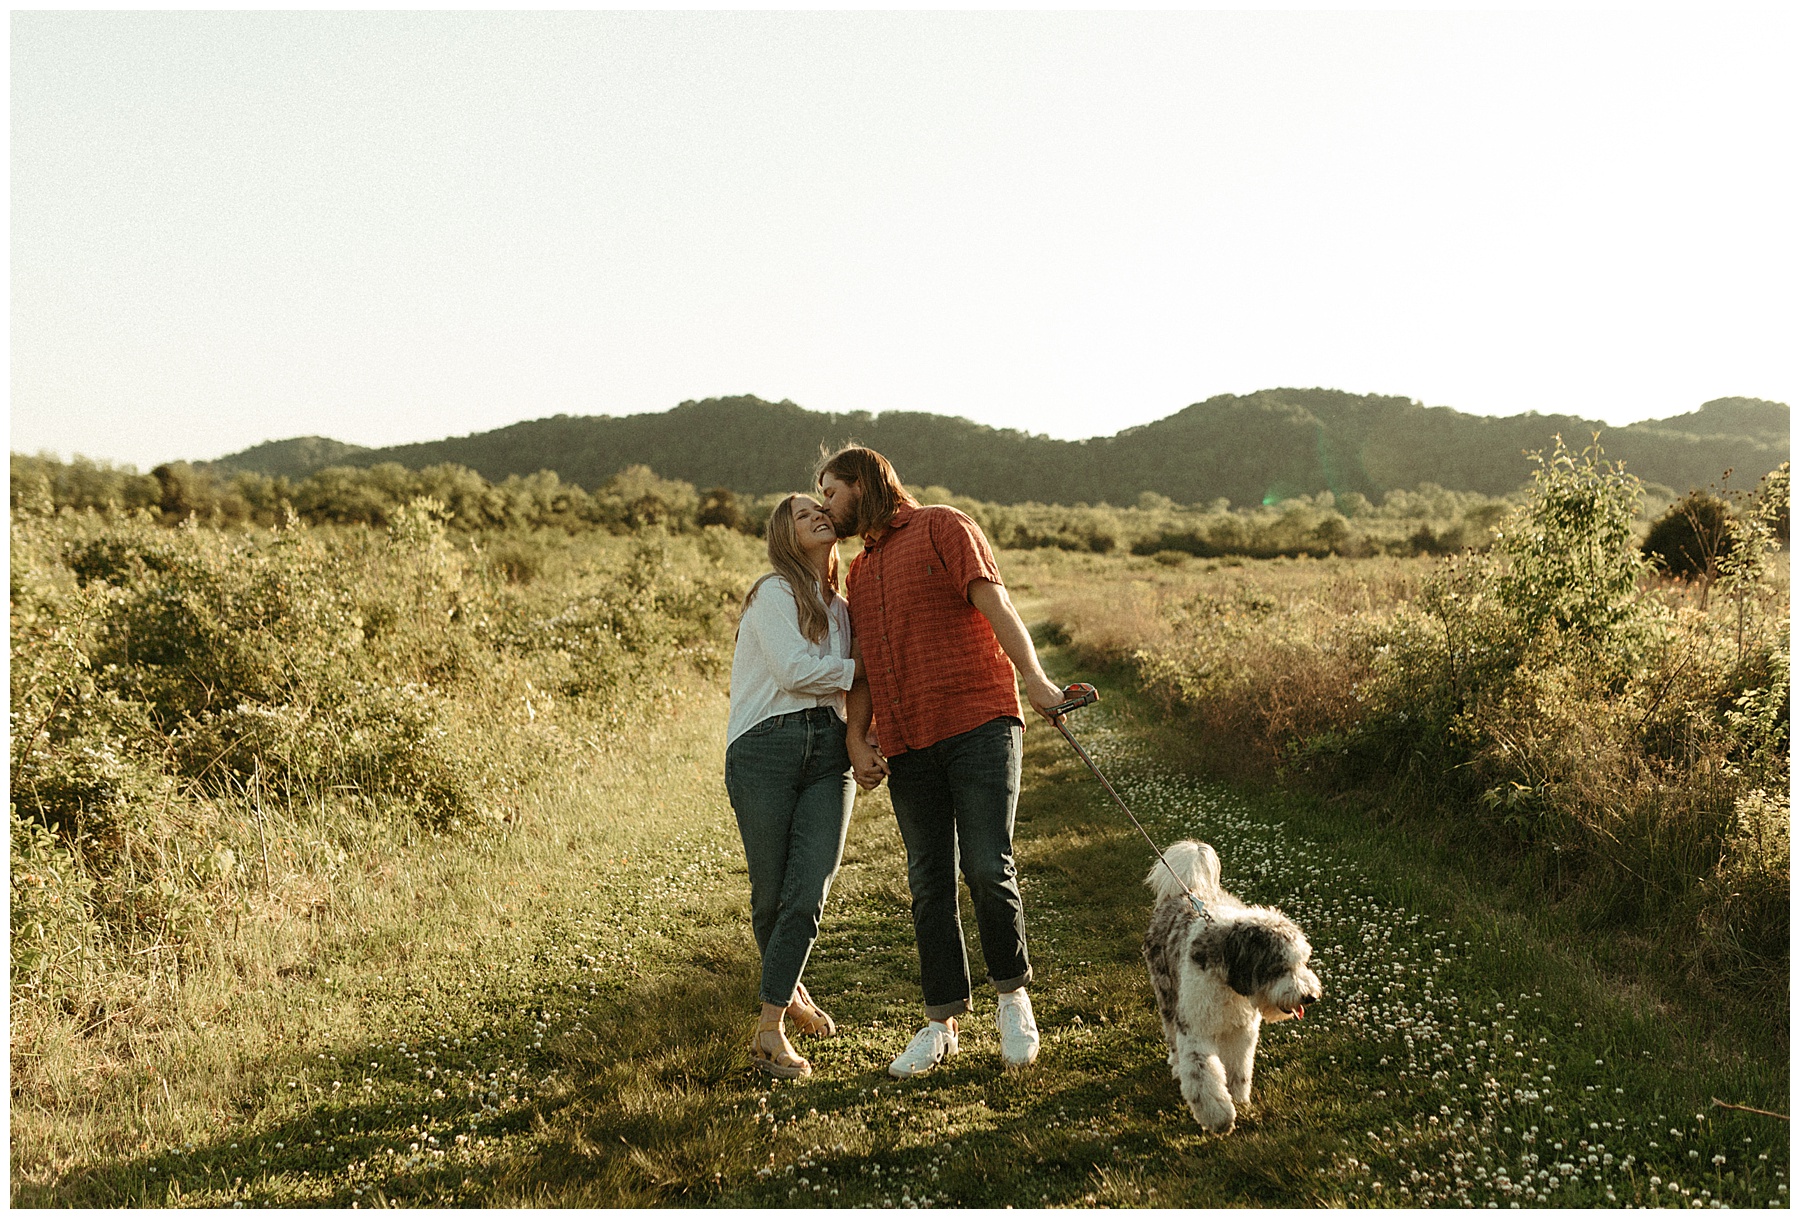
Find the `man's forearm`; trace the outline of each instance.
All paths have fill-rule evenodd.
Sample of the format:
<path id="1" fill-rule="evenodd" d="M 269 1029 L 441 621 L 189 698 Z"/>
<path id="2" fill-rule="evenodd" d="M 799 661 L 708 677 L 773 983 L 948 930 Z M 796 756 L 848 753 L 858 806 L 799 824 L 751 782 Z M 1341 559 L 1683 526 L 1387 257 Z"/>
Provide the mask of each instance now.
<path id="1" fill-rule="evenodd" d="M 847 739 L 858 744 L 866 742 L 873 715 L 873 702 L 868 680 L 859 674 L 846 694 Z"/>
<path id="2" fill-rule="evenodd" d="M 989 619 L 998 641 L 1014 667 L 1025 677 L 1047 680 L 1028 631 L 1008 600 L 1002 603 L 1002 611 Z"/>
<path id="3" fill-rule="evenodd" d="M 872 694 L 866 678 L 858 676 L 846 697 L 846 745 L 857 785 L 865 790 L 871 790 L 884 780 L 888 772 L 886 763 L 874 746 L 868 742 L 872 720 Z"/>
<path id="4" fill-rule="evenodd" d="M 1034 708 L 1048 715 L 1048 710 L 1062 701 L 1062 691 L 1043 671 L 1030 636 L 1002 585 L 986 580 L 977 580 L 970 585 L 968 596 L 970 602 L 989 622 L 1001 647 L 1021 677 L 1028 700 Z"/>

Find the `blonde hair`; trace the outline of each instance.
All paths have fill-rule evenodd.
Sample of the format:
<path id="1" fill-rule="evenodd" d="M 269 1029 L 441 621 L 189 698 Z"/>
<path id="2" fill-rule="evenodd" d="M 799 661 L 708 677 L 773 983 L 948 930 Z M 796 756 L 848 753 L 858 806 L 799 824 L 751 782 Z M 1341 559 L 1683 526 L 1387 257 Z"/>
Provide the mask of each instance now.
<path id="1" fill-rule="evenodd" d="M 823 586 L 800 544 L 793 512 L 794 501 L 802 499 L 816 503 L 811 497 L 801 493 L 793 493 L 783 498 L 772 511 L 766 530 L 768 557 L 773 571 L 759 578 L 746 595 L 743 608 L 747 611 L 757 592 L 765 581 L 775 576 L 783 577 L 793 591 L 801 634 L 815 643 L 823 642 L 829 634 L 828 600 L 839 590 L 838 556 L 835 543 L 827 556 L 826 575 Z"/>

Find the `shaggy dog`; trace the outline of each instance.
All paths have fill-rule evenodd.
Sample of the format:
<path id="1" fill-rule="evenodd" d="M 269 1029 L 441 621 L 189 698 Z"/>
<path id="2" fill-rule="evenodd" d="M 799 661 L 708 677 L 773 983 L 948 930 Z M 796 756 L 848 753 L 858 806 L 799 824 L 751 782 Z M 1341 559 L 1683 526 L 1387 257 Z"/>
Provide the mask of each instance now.
<path id="1" fill-rule="evenodd" d="M 1245 905 L 1219 886 L 1220 864 L 1211 845 L 1184 840 L 1172 845 L 1145 880 L 1158 897 L 1143 949 L 1157 1001 L 1173 1073 L 1195 1119 L 1208 1130 L 1226 1134 L 1235 1125 L 1236 1107 L 1248 1102 L 1261 1022 L 1298 1018 L 1321 995 L 1320 981 L 1307 965 L 1312 949 L 1298 927 L 1277 909 Z M 1206 916 L 1197 915 L 1182 888 L 1183 883 L 1205 904 Z"/>

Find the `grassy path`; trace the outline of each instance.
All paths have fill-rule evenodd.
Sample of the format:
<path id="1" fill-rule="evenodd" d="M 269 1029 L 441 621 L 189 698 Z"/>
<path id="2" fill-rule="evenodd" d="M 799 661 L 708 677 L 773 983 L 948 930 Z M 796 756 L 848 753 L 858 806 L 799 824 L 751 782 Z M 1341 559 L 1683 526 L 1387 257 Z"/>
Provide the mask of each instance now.
<path id="1" fill-rule="evenodd" d="M 452 842 L 419 850 L 277 990 L 144 1049 L 141 1078 L 79 1114 L 14 1110 L 14 1203 L 26 1205 L 1159 1205 L 1787 1205 L 1787 1123 L 1709 1105 L 1708 1097 L 1786 1111 L 1786 1052 L 1740 1046 L 1687 1013 L 1605 984 L 1569 945 L 1551 952 L 1542 929 L 1349 816 L 1200 784 L 1157 755 L 1166 737 L 1119 692 L 1083 715 L 1078 731 L 1159 841 L 1202 836 L 1220 849 L 1227 884 L 1248 900 L 1278 903 L 1309 932 L 1327 997 L 1301 1022 L 1269 1028 L 1258 1060 L 1256 1094 L 1230 1137 L 1202 1135 L 1169 1079 L 1138 948 L 1148 910 L 1149 851 L 1053 732 L 1030 731 L 1018 839 L 1045 1046 L 1037 1068 L 1012 1076 L 998 1066 L 990 993 L 979 989 L 959 1058 L 904 1086 L 883 1071 L 917 1026 L 919 1001 L 901 849 L 884 794 L 860 798 L 842 873 L 807 980 L 846 1032 L 801 1046 L 818 1068 L 812 1080 L 771 1084 L 746 1062 L 755 972 L 739 846 L 719 779 L 724 699 L 702 689 L 658 712 L 585 783 L 542 805 L 511 837 L 475 848 Z M 237 1045 L 229 1072 L 200 1051 L 224 1039 Z"/>

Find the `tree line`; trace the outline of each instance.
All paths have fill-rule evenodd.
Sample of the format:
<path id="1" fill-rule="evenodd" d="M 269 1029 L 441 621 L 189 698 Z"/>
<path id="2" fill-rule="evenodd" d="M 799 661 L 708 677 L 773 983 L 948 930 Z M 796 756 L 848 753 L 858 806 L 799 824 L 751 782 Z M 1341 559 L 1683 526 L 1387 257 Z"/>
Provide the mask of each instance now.
<path id="1" fill-rule="evenodd" d="M 142 475 L 130 467 L 88 460 L 12 454 L 11 504 L 15 515 L 95 510 L 142 514 L 169 525 L 188 521 L 225 528 L 278 525 L 290 517 L 309 524 L 386 526 L 417 499 L 435 501 L 448 528 L 462 534 L 543 530 L 629 534 L 650 526 L 678 534 L 721 528 L 759 537 L 784 490 L 749 496 L 719 485 L 706 489 L 633 465 L 608 476 L 591 492 L 549 470 L 492 481 L 471 469 L 446 462 L 416 470 L 389 461 L 368 467 L 331 466 L 299 478 L 171 462 Z M 1429 482 L 1373 498 L 1359 492 L 1303 494 L 1237 509 L 1225 498 L 1184 505 L 1156 492 L 1141 492 L 1130 505 L 985 502 L 938 485 L 912 488 L 922 503 L 954 505 L 976 520 L 998 548 L 1137 554 L 1177 563 L 1185 558 L 1450 554 L 1488 546 L 1492 531 L 1522 497 L 1450 490 Z M 1646 551 L 1664 570 L 1681 577 L 1715 570 L 1730 548 L 1728 524 L 1747 497 L 1709 490 L 1651 503 Z M 1786 543 L 1786 510 L 1775 520 L 1779 538 Z"/>

